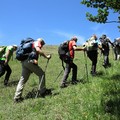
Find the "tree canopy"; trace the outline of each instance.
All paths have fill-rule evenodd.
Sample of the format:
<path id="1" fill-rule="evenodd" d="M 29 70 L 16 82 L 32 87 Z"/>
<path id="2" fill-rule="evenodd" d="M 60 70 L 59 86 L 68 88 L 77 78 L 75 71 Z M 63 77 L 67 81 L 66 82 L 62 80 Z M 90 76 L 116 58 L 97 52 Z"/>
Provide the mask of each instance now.
<path id="1" fill-rule="evenodd" d="M 82 0 L 81 4 L 83 4 L 87 6 L 87 7 L 96 8 L 97 10 L 97 15 L 94 16 L 94 15 L 88 12 L 87 11 L 86 16 L 89 21 L 101 23 L 111 23 L 113 22 L 120 23 L 120 15 L 119 17 L 120 11 L 120 0 Z M 109 20 L 108 19 L 109 13 L 111 9 L 114 13 L 118 13 L 118 19 L 113 21 Z M 117 27 L 120 28 L 120 26 Z"/>

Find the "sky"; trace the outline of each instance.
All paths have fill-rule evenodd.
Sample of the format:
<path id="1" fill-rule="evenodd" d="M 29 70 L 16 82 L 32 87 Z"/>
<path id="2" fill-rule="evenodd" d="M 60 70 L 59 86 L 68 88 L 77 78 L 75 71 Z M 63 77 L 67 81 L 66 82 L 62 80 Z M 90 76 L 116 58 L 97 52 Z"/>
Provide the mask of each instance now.
<path id="1" fill-rule="evenodd" d="M 115 38 L 120 37 L 120 33 L 117 27 L 119 25 L 118 23 L 114 23 L 100 24 L 91 22 L 86 19 L 86 12 L 90 12 L 94 14 L 96 14 L 96 10 L 91 8 L 88 8 L 84 5 L 80 4 L 81 0 L 0 0 L 0 46 L 5 45 L 12 45 L 14 44 L 19 45 L 21 40 L 30 37 L 36 40 L 38 38 L 43 38 L 45 41 L 47 45 L 58 45 L 62 42 L 69 39 L 74 36 L 78 37 L 78 41 L 77 44 L 80 45 L 84 43 L 87 39 L 91 37 L 91 35 L 96 34 L 99 38 L 102 34 L 106 34 L 113 42 Z M 117 20 L 117 14 L 111 11 L 110 14 L 109 19 L 112 20 Z"/>

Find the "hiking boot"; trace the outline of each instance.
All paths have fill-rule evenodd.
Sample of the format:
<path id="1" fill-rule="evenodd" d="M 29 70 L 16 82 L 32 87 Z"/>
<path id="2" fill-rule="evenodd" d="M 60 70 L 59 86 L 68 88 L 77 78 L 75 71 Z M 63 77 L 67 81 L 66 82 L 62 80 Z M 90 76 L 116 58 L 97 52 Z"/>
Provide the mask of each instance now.
<path id="1" fill-rule="evenodd" d="M 46 89 L 45 94 L 46 95 L 51 95 L 52 93 L 51 89 Z"/>
<path id="2" fill-rule="evenodd" d="M 107 66 L 110 67 L 111 67 L 111 63 L 108 63 Z"/>
<path id="3" fill-rule="evenodd" d="M 22 97 L 14 99 L 14 103 L 18 103 L 23 101 L 24 99 L 25 98 Z"/>
<path id="4" fill-rule="evenodd" d="M 63 82 L 60 86 L 60 88 L 64 88 L 68 86 L 64 83 Z"/>
<path id="5" fill-rule="evenodd" d="M 97 74 L 97 72 L 95 72 L 91 71 L 91 75 L 94 76 L 98 75 Z"/>
<path id="6" fill-rule="evenodd" d="M 80 81 L 76 80 L 72 80 L 71 84 L 75 85 L 76 84 Z"/>
<path id="7" fill-rule="evenodd" d="M 105 64 L 102 65 L 104 66 L 102 67 L 107 68 L 107 65 Z"/>
<path id="8" fill-rule="evenodd" d="M 8 84 L 8 80 L 4 80 L 4 86 L 7 86 Z"/>
<path id="9" fill-rule="evenodd" d="M 46 89 L 45 92 L 40 94 L 40 97 L 44 98 L 46 95 L 52 95 L 52 93 L 51 89 Z"/>

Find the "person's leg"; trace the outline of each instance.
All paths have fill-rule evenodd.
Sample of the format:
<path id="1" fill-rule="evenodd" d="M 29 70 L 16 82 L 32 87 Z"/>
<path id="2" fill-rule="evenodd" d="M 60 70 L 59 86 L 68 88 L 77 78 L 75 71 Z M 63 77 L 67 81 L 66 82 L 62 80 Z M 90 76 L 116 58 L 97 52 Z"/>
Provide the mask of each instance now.
<path id="1" fill-rule="evenodd" d="M 75 83 L 76 85 L 77 79 L 77 65 L 73 63 L 71 64 L 72 72 L 72 83 L 74 84 Z"/>
<path id="2" fill-rule="evenodd" d="M 26 68 L 22 62 L 22 74 L 17 86 L 14 98 L 14 100 L 18 100 L 22 98 L 22 94 L 24 86 L 28 79 L 30 75 L 31 71 Z"/>
<path id="3" fill-rule="evenodd" d="M 4 75 L 5 73 L 5 69 L 3 65 L 1 63 L 0 66 L 0 77 Z"/>
<path id="4" fill-rule="evenodd" d="M 66 63 L 66 65 L 63 77 L 61 84 L 62 85 L 59 87 L 63 88 L 61 87 L 66 87 L 66 82 L 71 69 L 70 63 Z"/>
<path id="5" fill-rule="evenodd" d="M 4 81 L 4 85 L 7 85 L 11 74 L 12 72 L 12 71 L 9 65 L 5 65 L 5 69 L 7 73 L 6 73 Z"/>
<path id="6" fill-rule="evenodd" d="M 39 78 L 40 91 L 39 89 L 40 94 L 43 94 L 46 90 L 46 82 L 45 84 L 46 80 L 45 77 L 45 73 L 40 66 L 36 65 L 32 63 L 28 63 L 26 60 L 25 67 L 27 67 L 27 69 L 28 69 L 32 72 L 36 74 Z"/>
<path id="7" fill-rule="evenodd" d="M 91 73 L 92 75 L 96 74 L 96 70 L 97 58 L 98 54 L 96 50 L 95 51 L 91 51 L 87 53 L 88 56 L 92 63 L 91 68 Z"/>
<path id="8" fill-rule="evenodd" d="M 91 73 L 92 75 L 96 75 L 96 67 L 98 54 L 97 51 L 94 51 L 93 55 L 92 56 L 92 66 L 91 70 L 92 68 Z"/>

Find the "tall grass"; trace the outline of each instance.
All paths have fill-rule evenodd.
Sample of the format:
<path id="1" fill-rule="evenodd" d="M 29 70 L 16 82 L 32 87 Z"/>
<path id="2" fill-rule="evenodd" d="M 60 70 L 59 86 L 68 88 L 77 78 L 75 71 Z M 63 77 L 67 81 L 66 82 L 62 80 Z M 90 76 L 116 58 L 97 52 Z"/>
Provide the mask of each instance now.
<path id="1" fill-rule="evenodd" d="M 59 76 L 57 80 L 56 79 L 62 69 L 61 62 L 58 57 L 57 50 L 57 46 L 47 46 L 43 49 L 48 53 L 52 53 L 52 57 L 49 62 L 48 67 L 46 73 L 46 82 L 47 88 L 52 88 L 52 95 L 44 98 L 34 98 L 36 90 L 37 90 L 39 81 L 37 75 L 31 74 L 30 78 L 26 84 L 23 93 L 23 97 L 26 99 L 22 103 L 14 104 L 13 99 L 17 84 L 19 80 L 21 73 L 21 65 L 19 61 L 14 60 L 10 61 L 10 65 L 13 71 L 9 81 L 9 86 L 4 88 L 3 82 L 4 76 L 0 78 L 0 120 L 120 120 L 120 73 L 119 69 L 120 63 L 119 61 L 113 61 L 113 54 L 110 50 L 110 61 L 112 65 L 111 67 L 106 69 L 102 67 L 103 60 L 102 56 L 98 55 L 98 59 L 97 70 L 99 74 L 98 76 L 94 77 L 90 75 L 91 63 L 89 59 L 85 57 L 83 52 L 76 52 L 74 61 L 78 67 L 78 79 L 80 82 L 76 85 L 70 85 L 71 77 L 71 72 L 68 79 L 69 84 L 68 88 L 60 89 L 60 84 L 63 74 L 63 73 Z M 47 60 L 41 57 L 39 60 L 39 64 L 44 70 Z M 86 68 L 87 64 L 88 78 L 87 80 Z"/>

